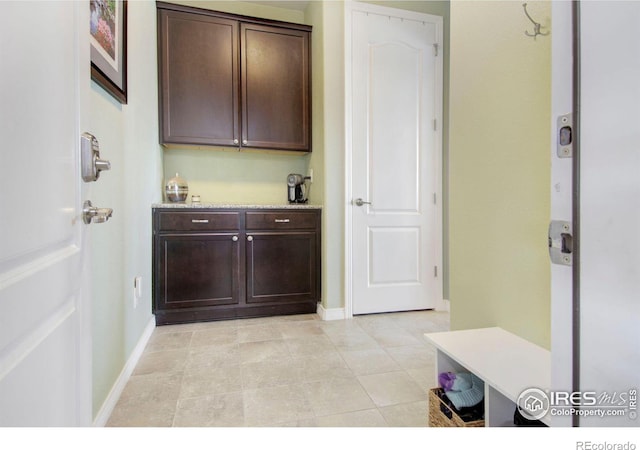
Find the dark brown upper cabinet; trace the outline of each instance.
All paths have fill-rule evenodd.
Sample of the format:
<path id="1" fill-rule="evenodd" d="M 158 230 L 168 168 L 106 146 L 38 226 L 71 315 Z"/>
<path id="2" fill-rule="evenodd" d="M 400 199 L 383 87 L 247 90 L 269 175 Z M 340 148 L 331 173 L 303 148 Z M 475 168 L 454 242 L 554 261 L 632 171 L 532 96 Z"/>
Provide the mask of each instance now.
<path id="1" fill-rule="evenodd" d="M 311 152 L 310 26 L 271 21 L 158 2 L 158 39 L 160 124 L 161 144 L 205 145 L 272 149 Z"/>

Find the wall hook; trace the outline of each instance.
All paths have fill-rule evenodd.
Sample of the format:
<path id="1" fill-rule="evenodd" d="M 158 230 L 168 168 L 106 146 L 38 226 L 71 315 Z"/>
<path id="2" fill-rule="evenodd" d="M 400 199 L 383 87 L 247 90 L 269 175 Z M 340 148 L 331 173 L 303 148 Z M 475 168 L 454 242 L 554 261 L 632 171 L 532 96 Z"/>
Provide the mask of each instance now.
<path id="1" fill-rule="evenodd" d="M 529 14 L 527 11 L 527 3 L 523 3 L 522 7 L 523 5 L 524 12 L 528 19 L 532 22 L 534 26 L 534 30 L 533 34 L 532 34 L 527 31 L 525 31 L 525 35 L 529 36 L 534 38 L 534 41 L 538 35 L 546 36 L 549 35 L 549 31 L 545 33 L 541 32 L 542 25 L 534 20 L 533 19 Z"/>

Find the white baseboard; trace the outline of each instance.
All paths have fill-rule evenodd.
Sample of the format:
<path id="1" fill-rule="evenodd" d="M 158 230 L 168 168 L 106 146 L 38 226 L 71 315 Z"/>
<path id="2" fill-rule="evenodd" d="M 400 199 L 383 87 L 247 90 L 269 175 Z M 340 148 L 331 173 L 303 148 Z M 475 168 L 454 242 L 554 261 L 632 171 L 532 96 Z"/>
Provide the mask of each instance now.
<path id="1" fill-rule="evenodd" d="M 319 302 L 317 308 L 317 313 L 322 319 L 327 321 L 334 320 L 341 320 L 345 319 L 345 308 L 335 308 L 325 309 Z"/>
<path id="2" fill-rule="evenodd" d="M 121 372 L 95 418 L 93 424 L 94 427 L 104 427 L 107 423 L 126 385 L 138 362 L 155 328 L 155 316 L 152 316 Z"/>
<path id="3" fill-rule="evenodd" d="M 446 299 L 441 300 L 443 301 L 438 302 L 438 304 L 436 307 L 436 311 L 450 312 L 450 301 Z"/>

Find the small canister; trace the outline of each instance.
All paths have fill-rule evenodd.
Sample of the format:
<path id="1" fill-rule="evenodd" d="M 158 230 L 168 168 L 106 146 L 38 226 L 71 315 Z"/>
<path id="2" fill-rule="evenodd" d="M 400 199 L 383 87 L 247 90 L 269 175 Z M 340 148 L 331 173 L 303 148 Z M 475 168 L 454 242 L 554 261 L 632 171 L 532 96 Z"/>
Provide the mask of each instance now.
<path id="1" fill-rule="evenodd" d="M 186 180 L 181 177 L 176 173 L 175 177 L 169 179 L 165 187 L 165 191 L 166 199 L 171 202 L 183 202 L 186 200 L 188 193 L 188 184 Z"/>

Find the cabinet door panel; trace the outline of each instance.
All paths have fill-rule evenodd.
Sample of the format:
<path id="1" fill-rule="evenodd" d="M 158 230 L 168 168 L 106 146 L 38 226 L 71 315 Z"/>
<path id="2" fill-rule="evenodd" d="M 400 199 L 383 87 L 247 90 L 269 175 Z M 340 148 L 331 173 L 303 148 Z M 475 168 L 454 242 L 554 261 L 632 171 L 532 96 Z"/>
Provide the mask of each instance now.
<path id="1" fill-rule="evenodd" d="M 242 86 L 243 146 L 309 151 L 310 121 L 309 68 L 309 33 L 302 31 L 277 28 L 252 24 L 241 24 Z"/>
<path id="2" fill-rule="evenodd" d="M 239 132 L 238 63 L 238 25 L 236 21 L 202 15 L 161 10 L 159 14 L 159 65 L 160 69 L 162 113 L 161 119 L 162 139 L 163 143 L 210 144 L 236 146 Z"/>
<path id="3" fill-rule="evenodd" d="M 159 237 L 159 290 L 156 306 L 161 309 L 183 308 L 204 306 L 239 304 L 239 259 L 240 253 L 239 242 L 232 239 L 235 234 L 208 234 L 206 235 L 168 235 Z"/>
<path id="4" fill-rule="evenodd" d="M 317 234 L 312 232 L 286 233 L 252 233 L 248 236 L 247 249 L 247 303 L 274 302 L 312 300 L 316 300 L 317 279 L 316 262 Z"/>

